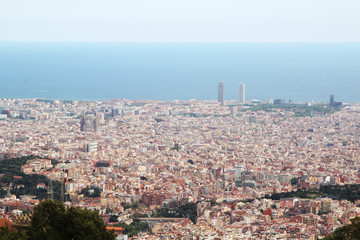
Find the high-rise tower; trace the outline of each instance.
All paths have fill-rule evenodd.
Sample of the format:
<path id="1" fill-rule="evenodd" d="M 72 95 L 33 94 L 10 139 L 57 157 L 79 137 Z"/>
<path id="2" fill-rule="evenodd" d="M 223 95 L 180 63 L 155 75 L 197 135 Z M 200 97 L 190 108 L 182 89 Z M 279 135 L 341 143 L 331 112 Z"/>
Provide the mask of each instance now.
<path id="1" fill-rule="evenodd" d="M 239 103 L 244 104 L 245 104 L 245 83 L 241 82 L 239 85 Z"/>
<path id="2" fill-rule="evenodd" d="M 334 95 L 330 95 L 330 107 L 334 107 L 335 105 Z"/>
<path id="3" fill-rule="evenodd" d="M 220 102 L 223 107 L 224 104 L 224 86 L 223 82 L 220 82 L 218 86 L 218 102 Z"/>

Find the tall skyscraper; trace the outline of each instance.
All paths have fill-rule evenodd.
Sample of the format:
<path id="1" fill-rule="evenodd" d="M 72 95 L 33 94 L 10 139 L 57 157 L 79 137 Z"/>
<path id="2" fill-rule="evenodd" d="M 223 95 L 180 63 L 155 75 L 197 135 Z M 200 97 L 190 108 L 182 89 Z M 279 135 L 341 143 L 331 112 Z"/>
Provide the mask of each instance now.
<path id="1" fill-rule="evenodd" d="M 224 86 L 223 82 L 220 82 L 218 86 L 218 102 L 220 102 L 223 107 L 224 104 Z"/>
<path id="2" fill-rule="evenodd" d="M 334 95 L 330 95 L 330 107 L 334 107 L 335 105 Z"/>
<path id="3" fill-rule="evenodd" d="M 239 101 L 241 104 L 245 104 L 245 85 L 242 81 L 239 85 Z"/>

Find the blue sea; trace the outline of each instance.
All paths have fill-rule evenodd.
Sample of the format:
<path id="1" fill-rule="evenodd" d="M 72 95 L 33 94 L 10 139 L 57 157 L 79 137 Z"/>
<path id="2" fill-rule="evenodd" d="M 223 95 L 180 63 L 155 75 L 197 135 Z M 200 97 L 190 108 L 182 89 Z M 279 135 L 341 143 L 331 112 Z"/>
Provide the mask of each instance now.
<path id="1" fill-rule="evenodd" d="M 81 100 L 130 99 L 186 100 L 191 99 L 217 99 L 217 86 L 219 82 L 224 82 L 225 100 L 237 99 L 239 82 L 244 82 L 246 86 L 246 98 L 262 100 L 277 99 L 292 99 L 296 102 L 328 102 L 330 94 L 335 94 L 335 101 L 352 102 L 360 102 L 360 43 L 100 43 L 78 42 L 0 42 L 0 98 L 35 98 Z"/>

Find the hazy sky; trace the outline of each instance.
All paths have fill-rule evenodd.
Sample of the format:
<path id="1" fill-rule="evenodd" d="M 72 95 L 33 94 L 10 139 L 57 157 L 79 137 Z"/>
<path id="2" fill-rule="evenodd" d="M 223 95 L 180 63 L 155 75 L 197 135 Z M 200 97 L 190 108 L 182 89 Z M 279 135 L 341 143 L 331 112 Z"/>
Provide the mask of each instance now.
<path id="1" fill-rule="evenodd" d="M 324 41 L 360 41 L 360 0 L 0 0 L 0 41 L 142 41 L 212 41 L 251 42 Z"/>

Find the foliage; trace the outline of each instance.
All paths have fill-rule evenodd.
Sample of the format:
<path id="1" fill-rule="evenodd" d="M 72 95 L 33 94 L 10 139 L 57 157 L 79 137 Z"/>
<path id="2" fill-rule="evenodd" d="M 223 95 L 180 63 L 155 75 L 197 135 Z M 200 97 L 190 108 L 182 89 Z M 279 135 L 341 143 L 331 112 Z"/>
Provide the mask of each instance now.
<path id="1" fill-rule="evenodd" d="M 301 198 L 315 198 L 321 195 L 317 189 L 311 189 L 307 190 L 301 189 L 296 190 L 298 191 L 285 192 L 279 193 L 275 193 L 271 195 L 266 194 L 264 198 L 266 198 L 274 200 L 279 200 L 282 198 L 292 198 L 296 197 Z"/>
<path id="2" fill-rule="evenodd" d="M 69 239 L 78 240 L 86 239 L 93 240 L 99 239 L 110 240 L 114 240 L 115 236 L 113 232 L 107 231 L 104 223 L 97 213 L 84 209 L 72 207 L 66 209 L 60 202 L 52 200 L 45 200 L 35 207 L 31 224 L 28 230 L 23 232 L 19 231 L 12 231 L 7 227 L 0 228 L 0 240 L 65 240 Z"/>
<path id="3" fill-rule="evenodd" d="M 357 218 L 351 219 L 351 224 L 341 227 L 335 230 L 331 235 L 324 238 L 324 240 L 356 240 L 360 239 L 360 219 L 359 217 L 355 217 Z"/>
<path id="4" fill-rule="evenodd" d="M 197 203 L 187 203 L 187 204 L 177 207 L 179 208 L 168 210 L 170 209 L 157 209 L 156 213 L 153 214 L 152 217 L 160 217 L 179 218 L 188 218 L 194 223 L 196 223 L 197 213 Z"/>
<path id="5" fill-rule="evenodd" d="M 291 111 L 293 111 L 295 117 L 301 117 L 310 116 L 313 114 L 311 113 L 316 113 L 331 114 L 341 109 L 339 108 L 329 108 L 324 105 L 313 105 L 311 106 L 303 105 L 287 104 L 281 105 L 262 104 L 258 105 L 252 105 L 248 106 L 248 108 L 241 109 L 240 111 L 247 111 L 256 112 L 260 111 L 271 112 L 276 111 L 276 109 L 281 109 Z"/>
<path id="6" fill-rule="evenodd" d="M 115 235 L 111 232 L 107 230 L 103 220 L 99 217 L 98 213 L 86 209 L 74 208 L 76 207 L 65 208 L 60 202 L 48 199 L 43 201 L 37 206 L 35 207 L 30 228 L 29 227 L 28 234 L 31 240 L 54 240 L 71 239 L 75 240 L 88 239 L 98 239 L 111 240 L 115 239 Z"/>
<path id="7" fill-rule="evenodd" d="M 265 199 L 266 198 L 274 200 L 278 200 L 282 198 L 292 198 L 296 197 L 301 198 L 308 198 L 325 197 L 329 197 L 338 199 L 347 200 L 354 202 L 356 200 L 360 199 L 360 184 L 353 184 L 351 185 L 323 185 L 318 189 L 311 189 L 307 190 L 303 189 L 299 189 L 296 191 L 277 193 L 270 195 L 265 195 Z"/>
<path id="8" fill-rule="evenodd" d="M 0 198 L 2 198 L 6 196 L 7 191 L 3 189 L 0 189 Z"/>
<path id="9" fill-rule="evenodd" d="M 25 240 L 29 239 L 25 232 L 23 232 L 19 230 L 14 230 L 16 231 L 11 230 L 9 226 L 5 226 L 0 228 L 0 240 Z"/>
<path id="10" fill-rule="evenodd" d="M 80 195 L 81 194 L 82 194 L 86 197 L 97 198 L 95 197 L 100 197 L 100 195 L 101 191 L 99 187 L 95 187 L 92 189 L 91 189 L 88 187 L 81 189 Z M 94 191 L 89 191 L 92 190 Z"/>
<path id="11" fill-rule="evenodd" d="M 121 227 L 125 229 L 125 234 L 128 234 L 129 238 L 130 237 L 136 236 L 139 232 L 151 232 L 151 229 L 148 223 L 144 221 L 140 221 L 139 219 L 134 219 L 132 223 L 128 225 L 129 224 L 123 223 L 119 223 L 114 225 L 114 226 L 119 227 Z"/>
<path id="12" fill-rule="evenodd" d="M 290 180 L 291 185 L 298 185 L 298 178 L 295 177 Z"/>
<path id="13" fill-rule="evenodd" d="M 7 175 L 2 178 L 2 182 L 10 183 L 11 182 L 9 178 L 15 175 L 19 175 L 20 176 L 25 175 L 25 174 L 21 172 L 20 167 L 21 169 L 21 166 L 25 165 L 28 160 L 31 160 L 37 158 L 36 156 L 28 156 L 24 157 L 14 158 L 2 160 L 0 162 L 0 173 L 5 173 L 3 174 Z"/>
<path id="14" fill-rule="evenodd" d="M 245 200 L 240 200 L 240 202 L 247 203 L 253 202 L 255 199 L 243 199 Z"/>
<path id="15" fill-rule="evenodd" d="M 11 194 L 15 194 L 18 198 L 21 195 L 32 195 L 36 196 L 40 200 L 45 199 L 48 197 L 46 189 L 37 189 L 36 187 L 38 183 L 43 183 L 48 184 L 49 180 L 46 176 L 35 174 L 26 174 L 21 171 L 21 167 L 26 164 L 28 160 L 36 159 L 42 157 L 34 156 L 27 156 L 25 157 L 15 158 L 3 160 L 0 161 L 0 173 L 3 173 L 4 175 L 0 180 L 1 184 L 9 184 L 13 181 L 13 189 L 11 189 Z M 60 199 L 60 191 L 61 183 L 53 180 L 54 199 Z M 6 191 L 0 191 L 0 197 L 4 197 L 6 195 Z M 21 185 L 22 183 L 25 187 L 20 189 L 14 188 L 14 186 Z M 14 176 L 21 176 L 21 179 L 14 179 Z"/>
<path id="16" fill-rule="evenodd" d="M 118 216 L 115 215 L 111 215 L 109 219 L 109 222 L 118 222 Z"/>
<path id="17" fill-rule="evenodd" d="M 124 207 L 124 210 L 131 208 L 133 210 L 135 210 L 139 208 L 139 204 L 137 202 L 130 204 L 131 203 L 122 202 L 121 205 L 122 206 Z"/>
<path id="18" fill-rule="evenodd" d="M 131 218 L 136 219 L 141 218 L 145 218 L 149 217 L 148 214 L 142 214 L 138 212 L 136 212 L 132 214 Z"/>
<path id="19" fill-rule="evenodd" d="M 330 213 L 330 211 L 324 211 L 320 210 L 318 213 L 319 216 L 324 215 L 326 215 Z"/>
<path id="20" fill-rule="evenodd" d="M 55 166 L 56 165 L 60 162 L 59 161 L 55 159 L 51 159 L 51 164 Z"/>
<path id="21" fill-rule="evenodd" d="M 350 185 L 325 185 L 320 187 L 320 192 L 324 193 L 339 199 L 345 199 L 353 202 L 356 200 L 360 199 L 360 185 L 358 184 L 354 184 Z"/>

